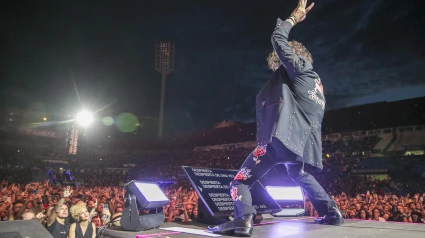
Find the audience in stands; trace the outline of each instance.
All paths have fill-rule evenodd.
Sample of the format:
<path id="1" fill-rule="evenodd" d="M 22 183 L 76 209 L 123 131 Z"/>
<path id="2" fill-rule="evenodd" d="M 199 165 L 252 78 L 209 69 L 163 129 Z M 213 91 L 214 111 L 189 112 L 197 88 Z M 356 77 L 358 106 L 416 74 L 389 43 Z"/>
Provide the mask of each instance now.
<path id="1" fill-rule="evenodd" d="M 110 221 L 116 226 L 120 226 L 120 220 L 115 218 L 121 215 L 124 205 L 123 196 L 125 192 L 123 185 L 132 179 L 170 182 L 163 187 L 171 202 L 163 208 L 166 222 L 190 222 L 196 220 L 198 215 L 198 196 L 185 177 L 181 165 L 188 165 L 197 167 L 237 169 L 253 148 L 237 148 L 226 150 L 213 150 L 203 151 L 183 150 L 115 152 L 95 151 L 76 158 L 76 162 L 65 160 L 53 160 L 61 153 L 45 150 L 8 146 L 0 146 L 0 179 L 1 183 L 0 204 L 0 221 L 23 220 L 39 220 L 54 237 L 77 237 L 86 233 L 94 237 L 97 229 Z M 381 222 L 388 221 L 416 223 L 424 223 L 425 211 L 423 177 L 415 177 L 411 175 L 420 172 L 423 161 L 400 159 L 393 163 L 388 160 L 378 166 L 362 152 L 370 151 L 377 139 L 373 137 L 353 140 L 324 142 L 324 171 L 317 175 L 318 180 L 334 198 L 345 218 L 377 221 Z M 352 174 L 355 169 L 381 169 L 380 165 L 388 169 L 391 176 L 374 179 L 370 175 Z M 317 214 L 307 197 L 305 210 L 307 216 L 316 216 Z M 50 178 L 42 183 L 38 177 Z M 285 179 L 283 175 L 276 179 Z"/>

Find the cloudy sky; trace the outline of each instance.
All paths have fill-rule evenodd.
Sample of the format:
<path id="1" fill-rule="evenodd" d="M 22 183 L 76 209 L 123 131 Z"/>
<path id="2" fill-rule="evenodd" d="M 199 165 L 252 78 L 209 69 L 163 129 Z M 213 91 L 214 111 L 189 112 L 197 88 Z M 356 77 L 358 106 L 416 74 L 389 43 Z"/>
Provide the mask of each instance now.
<path id="1" fill-rule="evenodd" d="M 278 17 L 285 19 L 297 4 L 297 0 L 268 1 L 241 0 L 229 1 L 196 1 L 192 0 L 146 1 L 133 0 L 121 1 L 20 1 L 16 0 L 4 5 L 1 10 L 0 53 L 1 107 L 36 108 L 63 113 L 85 107 L 96 110 L 112 103 L 104 113 L 130 112 L 142 117 L 158 117 L 160 88 L 161 75 L 154 70 L 155 44 L 156 40 L 173 40 L 176 45 L 175 70 L 168 76 L 166 91 L 166 127 L 168 132 L 173 132 L 211 127 L 213 123 L 228 119 L 249 122 L 254 120 L 254 97 L 271 74 L 265 60 L 271 50 L 270 37 Z M 306 20 L 295 27 L 289 37 L 301 41 L 313 53 L 314 67 L 323 81 L 328 109 L 332 109 L 381 101 L 390 101 L 425 96 L 425 21 L 423 4 L 418 0 L 318 0 Z"/>

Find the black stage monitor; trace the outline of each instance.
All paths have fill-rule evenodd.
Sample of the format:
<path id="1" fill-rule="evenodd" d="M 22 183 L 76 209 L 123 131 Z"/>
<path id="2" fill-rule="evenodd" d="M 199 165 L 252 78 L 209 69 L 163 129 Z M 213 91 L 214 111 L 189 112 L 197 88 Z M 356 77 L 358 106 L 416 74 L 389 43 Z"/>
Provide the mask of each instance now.
<path id="1" fill-rule="evenodd" d="M 238 172 L 238 170 L 216 169 L 187 167 L 189 166 L 182 166 L 196 192 L 210 214 L 214 217 L 218 217 L 231 216 L 234 208 L 234 203 L 230 195 L 230 183 Z M 274 199 L 273 199 L 260 182 L 256 182 L 252 187 L 251 192 L 253 201 L 253 205 L 259 214 L 275 213 L 281 211 L 281 209 Z"/>

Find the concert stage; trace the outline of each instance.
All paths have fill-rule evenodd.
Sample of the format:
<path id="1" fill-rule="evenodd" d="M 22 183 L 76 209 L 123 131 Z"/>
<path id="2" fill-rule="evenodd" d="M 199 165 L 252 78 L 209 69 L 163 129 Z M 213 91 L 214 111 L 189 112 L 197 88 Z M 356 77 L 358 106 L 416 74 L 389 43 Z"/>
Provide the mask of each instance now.
<path id="1" fill-rule="evenodd" d="M 297 218 L 276 218 L 269 222 L 265 222 L 255 226 L 252 237 L 267 238 L 285 237 L 285 238 L 336 237 L 352 238 L 369 237 L 397 238 L 401 237 L 416 238 L 421 238 L 425 237 L 425 224 L 418 224 L 391 222 L 359 221 L 361 220 L 345 220 L 344 224 L 340 226 L 321 225 L 315 224 L 313 218 L 309 217 L 299 217 Z M 148 238 L 155 237 L 182 238 L 209 237 L 207 236 L 186 233 L 177 231 L 163 230 L 169 228 L 181 228 L 196 229 L 196 231 L 206 231 L 207 225 L 193 222 L 188 224 L 172 223 L 164 223 L 160 229 L 138 232 L 128 232 L 112 230 L 106 230 L 103 237 L 116 238 Z M 216 235 L 216 237 L 230 237 L 228 236 L 222 236 Z"/>

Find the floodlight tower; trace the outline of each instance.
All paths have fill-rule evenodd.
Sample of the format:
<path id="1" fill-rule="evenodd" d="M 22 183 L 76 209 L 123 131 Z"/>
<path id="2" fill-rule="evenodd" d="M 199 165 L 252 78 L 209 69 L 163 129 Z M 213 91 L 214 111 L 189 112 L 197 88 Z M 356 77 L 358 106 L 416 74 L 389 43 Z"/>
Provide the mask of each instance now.
<path id="1" fill-rule="evenodd" d="M 68 155 L 73 156 L 77 155 L 78 144 L 79 138 L 79 131 L 80 127 L 85 128 L 87 128 L 93 121 L 93 114 L 90 112 L 86 110 L 81 110 L 77 115 L 75 119 L 69 125 L 67 133 L 66 141 L 66 145 L 68 149 Z"/>
<path id="2" fill-rule="evenodd" d="M 167 74 L 168 74 L 174 70 L 175 43 L 170 41 L 158 41 L 156 44 L 155 65 L 155 68 L 162 76 L 161 97 L 160 102 L 159 125 L 158 137 L 162 137 L 163 131 L 164 112 L 165 92 L 166 78 Z"/>

